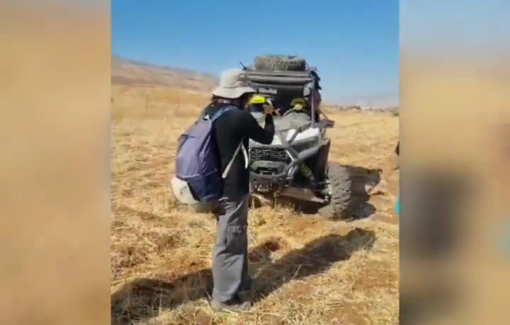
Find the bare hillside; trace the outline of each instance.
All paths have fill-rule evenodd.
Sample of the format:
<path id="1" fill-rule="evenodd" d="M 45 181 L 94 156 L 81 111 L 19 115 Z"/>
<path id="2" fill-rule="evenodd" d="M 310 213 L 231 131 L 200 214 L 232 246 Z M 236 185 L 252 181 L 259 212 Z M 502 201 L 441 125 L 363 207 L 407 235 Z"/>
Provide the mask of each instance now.
<path id="1" fill-rule="evenodd" d="M 210 74 L 202 73 L 184 69 L 179 69 L 155 65 L 135 61 L 116 56 L 112 56 L 112 84 L 126 86 L 151 87 L 166 87 L 193 90 L 196 91 L 210 91 L 215 88 L 217 81 L 216 76 Z"/>

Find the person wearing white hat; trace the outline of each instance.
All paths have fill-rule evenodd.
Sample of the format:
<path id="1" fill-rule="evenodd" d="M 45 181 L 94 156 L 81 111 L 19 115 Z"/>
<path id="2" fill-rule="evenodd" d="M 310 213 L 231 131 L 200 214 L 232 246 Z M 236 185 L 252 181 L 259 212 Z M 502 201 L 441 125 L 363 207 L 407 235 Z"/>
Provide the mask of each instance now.
<path id="1" fill-rule="evenodd" d="M 242 70 L 232 69 L 224 72 L 221 76 L 219 86 L 212 92 L 213 98 L 211 104 L 204 109 L 203 117 L 210 117 L 223 109 L 224 113 L 214 120 L 214 136 L 217 146 L 220 159 L 219 165 L 223 174 L 223 195 L 216 213 L 218 222 L 217 235 L 217 241 L 214 247 L 212 269 L 214 286 L 211 305 L 215 309 L 225 309 L 231 311 L 245 311 L 251 307 L 251 302 L 241 300 L 239 293 L 251 289 L 252 280 L 248 275 L 248 243 L 247 234 L 250 173 L 248 167 L 248 151 L 249 139 L 264 144 L 270 144 L 274 138 L 273 108 L 271 104 L 264 105 L 263 109 L 266 115 L 264 128 L 260 126 L 254 117 L 245 109 L 251 97 L 257 92 L 251 87 Z"/>
<path id="2" fill-rule="evenodd" d="M 248 94 L 252 95 L 256 93 L 255 89 L 251 87 L 248 81 L 244 76 L 243 71 L 239 69 L 231 69 L 223 72 L 221 76 L 219 86 L 214 90 L 212 94 L 217 97 L 221 98 L 232 99 L 240 99 L 243 95 Z"/>

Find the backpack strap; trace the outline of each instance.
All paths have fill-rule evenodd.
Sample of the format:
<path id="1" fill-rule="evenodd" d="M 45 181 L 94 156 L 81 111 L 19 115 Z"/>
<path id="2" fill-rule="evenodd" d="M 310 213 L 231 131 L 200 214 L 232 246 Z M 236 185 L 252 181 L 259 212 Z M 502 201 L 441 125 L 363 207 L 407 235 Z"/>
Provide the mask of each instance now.
<path id="1" fill-rule="evenodd" d="M 235 159 L 239 153 L 239 151 L 242 151 L 243 153 L 244 158 L 245 162 L 245 168 L 248 168 L 249 163 L 249 159 L 247 151 L 243 144 L 243 140 L 242 140 L 237 147 L 233 155 L 233 156 L 227 165 L 223 173 L 222 172 L 222 177 L 224 180 L 227 176 L 232 166 Z M 227 106 L 223 108 L 222 108 L 212 115 L 212 117 L 207 116 L 203 117 L 208 120 L 212 123 L 213 123 L 223 114 L 227 112 L 238 108 L 234 106 Z"/>
<path id="2" fill-rule="evenodd" d="M 227 112 L 238 108 L 234 106 L 226 106 L 228 107 L 224 107 L 219 110 L 210 117 L 209 116 L 205 116 L 205 118 L 213 123 L 222 115 Z"/>
<path id="3" fill-rule="evenodd" d="M 243 144 L 242 140 L 237 147 L 233 155 L 233 156 L 226 167 L 222 175 L 222 177 L 224 180 L 227 176 L 231 168 L 236 157 L 239 153 L 240 149 L 243 153 L 243 154 L 245 162 L 245 168 L 248 168 L 249 164 L 249 159 L 247 151 Z"/>

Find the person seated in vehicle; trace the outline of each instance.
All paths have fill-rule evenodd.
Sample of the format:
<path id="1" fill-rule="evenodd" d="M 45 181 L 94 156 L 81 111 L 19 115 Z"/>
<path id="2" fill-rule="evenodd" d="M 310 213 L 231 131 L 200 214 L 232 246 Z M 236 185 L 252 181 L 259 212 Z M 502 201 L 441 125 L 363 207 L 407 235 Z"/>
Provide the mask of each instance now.
<path id="1" fill-rule="evenodd" d="M 311 119 L 312 117 L 312 110 L 308 100 L 302 97 L 300 97 L 292 100 L 291 104 L 291 108 L 284 113 L 284 115 L 297 114 L 306 114 L 307 117 Z M 319 121 L 320 117 L 316 105 L 315 116 L 315 121 Z"/>
<path id="2" fill-rule="evenodd" d="M 253 96 L 252 96 L 248 103 L 248 107 L 251 112 L 256 112 L 263 113 L 264 111 L 264 106 L 267 105 L 273 105 L 272 101 L 268 98 L 262 95 L 257 94 Z M 275 111 L 273 115 L 278 115 L 276 111 Z"/>

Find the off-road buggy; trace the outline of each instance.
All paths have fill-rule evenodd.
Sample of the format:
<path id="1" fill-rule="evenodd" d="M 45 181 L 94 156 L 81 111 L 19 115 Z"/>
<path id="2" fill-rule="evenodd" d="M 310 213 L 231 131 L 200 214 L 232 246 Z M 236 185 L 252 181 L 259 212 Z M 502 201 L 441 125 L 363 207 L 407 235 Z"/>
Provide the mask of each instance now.
<path id="1" fill-rule="evenodd" d="M 314 95 L 320 80 L 317 70 L 307 65 L 305 60 L 294 56 L 259 56 L 252 67 L 243 67 L 246 77 L 257 91 L 270 99 L 275 107 L 282 113 L 274 118 L 275 124 L 275 136 L 271 145 L 263 145 L 250 140 L 250 151 L 251 193 L 256 194 L 267 194 L 275 196 L 288 196 L 300 200 L 315 202 L 322 206 L 318 212 L 332 219 L 351 218 L 351 178 L 347 169 L 339 164 L 328 161 L 331 141 L 326 135 L 326 129 L 334 127 L 334 122 L 324 115 L 320 118 L 320 108 L 315 106 Z M 293 99 L 305 97 L 308 102 L 308 111 L 295 111 L 291 106 Z M 261 125 L 265 122 L 263 112 L 251 111 L 253 115 Z"/>

